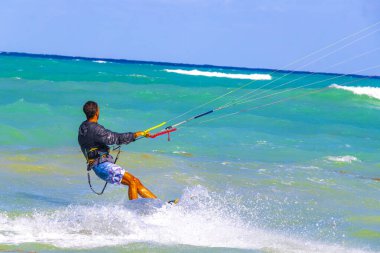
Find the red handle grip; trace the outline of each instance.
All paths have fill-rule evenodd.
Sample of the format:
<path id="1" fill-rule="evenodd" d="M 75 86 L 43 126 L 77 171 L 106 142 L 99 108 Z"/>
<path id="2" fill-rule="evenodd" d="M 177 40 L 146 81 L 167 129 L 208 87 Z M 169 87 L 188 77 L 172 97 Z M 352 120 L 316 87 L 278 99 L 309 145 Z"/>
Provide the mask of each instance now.
<path id="1" fill-rule="evenodd" d="M 167 134 L 168 134 L 177 130 L 176 128 L 170 128 L 172 129 L 168 129 L 154 134 L 149 136 L 151 138 L 155 138 L 162 135 Z"/>

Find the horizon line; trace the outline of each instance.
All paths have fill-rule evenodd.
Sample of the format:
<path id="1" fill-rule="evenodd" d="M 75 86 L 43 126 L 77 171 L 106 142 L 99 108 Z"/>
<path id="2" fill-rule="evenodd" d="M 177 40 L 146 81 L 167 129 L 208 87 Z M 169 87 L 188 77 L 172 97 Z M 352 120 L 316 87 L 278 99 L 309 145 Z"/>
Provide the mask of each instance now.
<path id="1" fill-rule="evenodd" d="M 360 78 L 369 78 L 380 79 L 380 75 L 370 75 L 348 74 L 328 72 L 303 71 L 299 70 L 287 70 L 264 68 L 241 67 L 233 66 L 226 66 L 207 64 L 176 63 L 159 61 L 135 60 L 126 59 L 106 58 L 100 58 L 81 56 L 58 55 L 54 54 L 24 53 L 26 52 L 16 52 L 0 51 L 0 56 L 5 56 L 28 57 L 43 58 L 64 59 L 68 60 L 75 59 L 90 61 L 100 60 L 109 62 L 120 63 L 145 64 L 165 65 L 172 66 L 194 67 L 209 68 L 219 68 L 241 70 L 272 71 L 283 73 L 313 74 L 332 75 L 341 75 Z"/>

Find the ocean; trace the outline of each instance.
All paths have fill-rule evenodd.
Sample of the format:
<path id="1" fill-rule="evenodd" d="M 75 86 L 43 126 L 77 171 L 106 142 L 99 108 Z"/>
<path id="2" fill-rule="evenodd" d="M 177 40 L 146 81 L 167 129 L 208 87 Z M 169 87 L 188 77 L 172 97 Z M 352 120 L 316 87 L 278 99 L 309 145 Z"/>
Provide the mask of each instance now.
<path id="1" fill-rule="evenodd" d="M 375 77 L 331 74 L 146 62 L 2 53 L 0 57 L 0 158 L 0 252 L 272 252 L 380 252 L 380 79 Z M 110 184 L 101 197 L 92 193 L 87 183 L 86 164 L 77 142 L 78 127 L 85 118 L 81 108 L 87 100 L 96 101 L 100 107 L 100 123 L 109 129 L 119 132 L 144 130 L 168 120 L 168 126 L 224 105 L 230 106 L 184 124 L 171 134 L 169 142 L 166 135 L 151 139 L 143 139 L 122 147 L 119 164 L 137 177 L 162 200 L 180 198 L 179 204 L 156 207 L 141 201 L 128 201 L 127 187 Z M 92 173 L 93 187 L 100 191 L 104 184 Z"/>

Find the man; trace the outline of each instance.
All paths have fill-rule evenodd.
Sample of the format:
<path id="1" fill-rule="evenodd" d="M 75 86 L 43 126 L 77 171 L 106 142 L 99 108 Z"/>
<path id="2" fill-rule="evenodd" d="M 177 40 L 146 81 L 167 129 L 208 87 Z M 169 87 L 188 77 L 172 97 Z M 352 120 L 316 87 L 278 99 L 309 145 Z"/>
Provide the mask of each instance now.
<path id="1" fill-rule="evenodd" d="M 127 144 L 134 141 L 139 137 L 147 137 L 150 135 L 142 131 L 138 132 L 116 133 L 106 129 L 101 125 L 98 122 L 100 112 L 97 103 L 92 101 L 89 101 L 84 104 L 83 109 L 86 116 L 87 120 L 82 123 L 79 128 L 78 139 L 79 144 L 88 164 L 88 169 L 93 169 L 96 175 L 105 181 L 112 184 L 123 184 L 129 186 L 128 194 L 130 200 L 137 199 L 139 195 L 144 198 L 157 198 L 154 194 L 145 187 L 143 185 L 140 180 L 114 163 L 113 157 L 109 153 L 110 149 L 108 145 L 118 145 Z"/>

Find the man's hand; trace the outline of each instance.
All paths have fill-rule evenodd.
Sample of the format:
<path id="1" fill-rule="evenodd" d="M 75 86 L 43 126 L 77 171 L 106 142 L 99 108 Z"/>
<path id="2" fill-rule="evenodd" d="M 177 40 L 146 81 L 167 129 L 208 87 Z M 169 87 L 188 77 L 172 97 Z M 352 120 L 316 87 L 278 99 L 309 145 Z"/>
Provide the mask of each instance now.
<path id="1" fill-rule="evenodd" d="M 150 136 L 149 132 L 139 131 L 134 133 L 134 137 L 135 139 L 140 137 L 144 137 L 148 138 Z"/>

